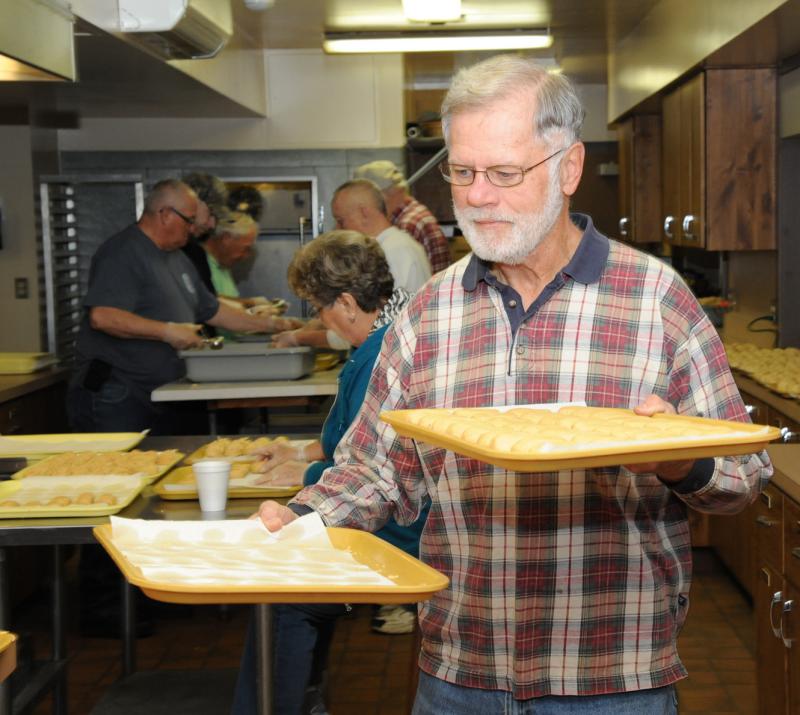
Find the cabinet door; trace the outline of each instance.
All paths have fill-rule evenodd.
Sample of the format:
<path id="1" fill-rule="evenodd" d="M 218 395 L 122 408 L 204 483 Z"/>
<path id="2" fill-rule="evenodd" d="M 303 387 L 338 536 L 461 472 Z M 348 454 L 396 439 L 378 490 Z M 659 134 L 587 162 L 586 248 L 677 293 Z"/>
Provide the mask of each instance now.
<path id="1" fill-rule="evenodd" d="M 792 609 L 784 612 L 782 626 L 785 640 L 787 664 L 786 669 L 786 678 L 788 690 L 787 696 L 788 700 L 788 714 L 800 713 L 800 589 L 790 582 L 786 582 L 785 597 L 785 604 Z"/>
<path id="2" fill-rule="evenodd" d="M 634 169 L 634 117 L 617 124 L 619 174 L 618 189 L 619 210 L 618 229 L 618 237 L 625 241 L 634 241 L 634 232 L 633 217 L 634 211 L 634 186 L 635 182 Z"/>
<path id="3" fill-rule="evenodd" d="M 780 573 L 767 563 L 760 563 L 758 571 L 754 599 L 754 611 L 756 636 L 758 711 L 760 715 L 781 715 L 786 712 L 786 689 L 785 668 L 786 650 L 781 639 L 774 634 L 773 627 L 780 624 L 781 610 L 784 598 L 784 589 Z"/>
<path id="4" fill-rule="evenodd" d="M 677 242 L 679 238 L 681 167 L 681 101 L 680 88 L 664 96 L 662 105 L 662 227 L 664 238 L 671 243 Z"/>
<path id="5" fill-rule="evenodd" d="M 712 250 L 766 250 L 776 248 L 777 214 L 775 199 L 777 192 L 777 83 L 775 70 L 771 68 L 709 70 L 705 72 L 706 139 L 707 197 L 706 248 Z"/>
<path id="6" fill-rule="evenodd" d="M 704 75 L 700 74 L 684 84 L 680 91 L 680 103 L 681 119 L 680 142 L 681 181 L 680 188 L 680 245 L 702 247 L 705 243 L 704 235 L 705 217 L 705 162 L 706 158 L 705 145 L 705 106 Z"/>

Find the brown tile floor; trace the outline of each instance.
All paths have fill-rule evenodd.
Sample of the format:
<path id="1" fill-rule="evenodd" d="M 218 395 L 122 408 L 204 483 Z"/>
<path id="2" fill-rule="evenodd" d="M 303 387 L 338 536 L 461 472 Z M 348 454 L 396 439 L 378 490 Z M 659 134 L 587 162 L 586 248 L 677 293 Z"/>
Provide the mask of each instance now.
<path id="1" fill-rule="evenodd" d="M 710 715 L 725 713 L 756 713 L 756 700 L 753 623 L 750 605 L 711 552 L 699 549 L 695 554 L 695 575 L 689 619 L 680 637 L 679 650 L 691 676 L 679 684 L 680 712 Z M 342 621 L 338 629 L 331 656 L 330 712 L 334 715 L 400 715 L 409 711 L 409 667 L 414 636 L 388 636 L 372 633 L 369 628 L 370 608 L 357 606 L 353 616 Z M 224 620 L 217 607 L 197 607 L 191 618 L 165 614 L 158 619 L 156 636 L 138 641 L 138 669 L 221 669 L 237 667 L 248 611 L 245 607 L 232 608 Z M 71 715 L 87 715 L 120 673 L 117 641 L 81 638 L 71 629 L 69 644 L 71 655 L 68 689 Z M 37 624 L 42 610 L 31 606 L 22 614 L 26 627 L 36 635 L 37 648 L 47 644 Z M 52 712 L 48 696 L 34 711 L 34 715 L 43 715 Z"/>

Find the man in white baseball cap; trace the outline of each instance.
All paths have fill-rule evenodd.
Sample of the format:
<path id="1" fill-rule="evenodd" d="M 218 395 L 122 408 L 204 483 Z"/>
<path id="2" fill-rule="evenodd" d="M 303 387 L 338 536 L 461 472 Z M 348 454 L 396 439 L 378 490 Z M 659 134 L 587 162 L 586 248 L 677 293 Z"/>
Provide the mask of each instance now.
<path id="1" fill-rule="evenodd" d="M 388 217 L 393 225 L 407 232 L 424 247 L 434 273 L 446 268 L 452 262 L 447 240 L 436 219 L 429 209 L 409 194 L 408 185 L 402 173 L 393 162 L 386 160 L 377 160 L 360 166 L 354 170 L 354 179 L 365 179 L 373 182 L 382 192 L 386 205 Z"/>

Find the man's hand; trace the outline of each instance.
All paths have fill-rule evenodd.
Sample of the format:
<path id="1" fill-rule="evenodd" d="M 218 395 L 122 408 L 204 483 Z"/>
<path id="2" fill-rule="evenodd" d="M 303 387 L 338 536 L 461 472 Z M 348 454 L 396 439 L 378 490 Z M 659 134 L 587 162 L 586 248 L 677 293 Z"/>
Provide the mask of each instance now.
<path id="1" fill-rule="evenodd" d="M 260 506 L 256 514 L 252 518 L 259 518 L 268 530 L 272 532 L 278 531 L 285 525 L 290 523 L 299 517 L 289 508 L 274 501 L 265 501 Z"/>
<path id="2" fill-rule="evenodd" d="M 662 481 L 670 483 L 677 483 L 686 477 L 694 464 L 694 460 L 655 462 L 630 465 L 625 465 L 627 469 L 635 473 L 656 473 Z M 634 413 L 643 416 L 651 416 L 658 413 L 676 414 L 674 407 L 656 395 L 650 395 L 644 402 L 633 409 Z"/>
<path id="3" fill-rule="evenodd" d="M 274 346 L 279 348 L 296 347 L 300 345 L 298 335 L 303 331 L 299 329 L 297 330 L 291 330 L 277 333 L 272 336 L 272 342 Z"/>
<path id="4" fill-rule="evenodd" d="M 284 486 L 291 487 L 302 486 L 304 473 L 308 467 L 308 463 L 294 460 L 289 460 L 275 466 L 262 476 L 254 481 L 254 484 L 272 486 Z"/>
<path id="5" fill-rule="evenodd" d="M 204 339 L 198 334 L 202 326 L 198 324 L 188 323 L 179 323 L 167 322 L 163 331 L 162 340 L 167 343 L 176 350 L 181 350 L 202 345 Z"/>
<path id="6" fill-rule="evenodd" d="M 251 467 L 252 472 L 268 473 L 279 465 L 292 460 L 304 461 L 305 456 L 302 451 L 302 447 L 293 445 L 287 442 L 278 441 L 267 446 L 256 449 L 251 453 L 259 459 Z"/>

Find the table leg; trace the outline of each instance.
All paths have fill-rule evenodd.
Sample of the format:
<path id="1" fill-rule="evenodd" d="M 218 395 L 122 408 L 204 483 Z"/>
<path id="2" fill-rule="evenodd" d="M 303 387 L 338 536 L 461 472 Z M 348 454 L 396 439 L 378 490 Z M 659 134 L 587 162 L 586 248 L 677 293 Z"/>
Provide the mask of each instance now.
<path id="1" fill-rule="evenodd" d="M 7 577 L 6 548 L 0 548 L 0 629 L 5 630 L 9 630 L 9 598 Z M 0 715 L 11 715 L 11 703 L 9 681 L 0 682 Z"/>
<path id="2" fill-rule="evenodd" d="M 216 439 L 218 435 L 217 414 L 217 410 L 209 405 L 207 412 L 208 413 L 209 433 L 212 438 Z"/>
<path id="3" fill-rule="evenodd" d="M 271 608 L 269 604 L 255 604 L 256 641 L 256 682 L 258 702 L 258 715 L 271 715 L 273 710 L 272 703 L 272 678 L 273 664 L 272 623 Z"/>
<path id="4" fill-rule="evenodd" d="M 52 654 L 51 661 L 59 663 L 66 663 L 65 587 L 64 578 L 64 548 L 60 545 L 54 545 L 52 555 L 53 559 L 52 592 Z M 63 666 L 57 675 L 53 693 L 53 714 L 58 715 L 67 715 L 67 669 Z"/>
<path id="5" fill-rule="evenodd" d="M 125 678 L 135 672 L 136 668 L 136 620 L 135 595 L 134 588 L 123 575 L 121 579 L 121 586 L 123 653 L 122 673 Z"/>

